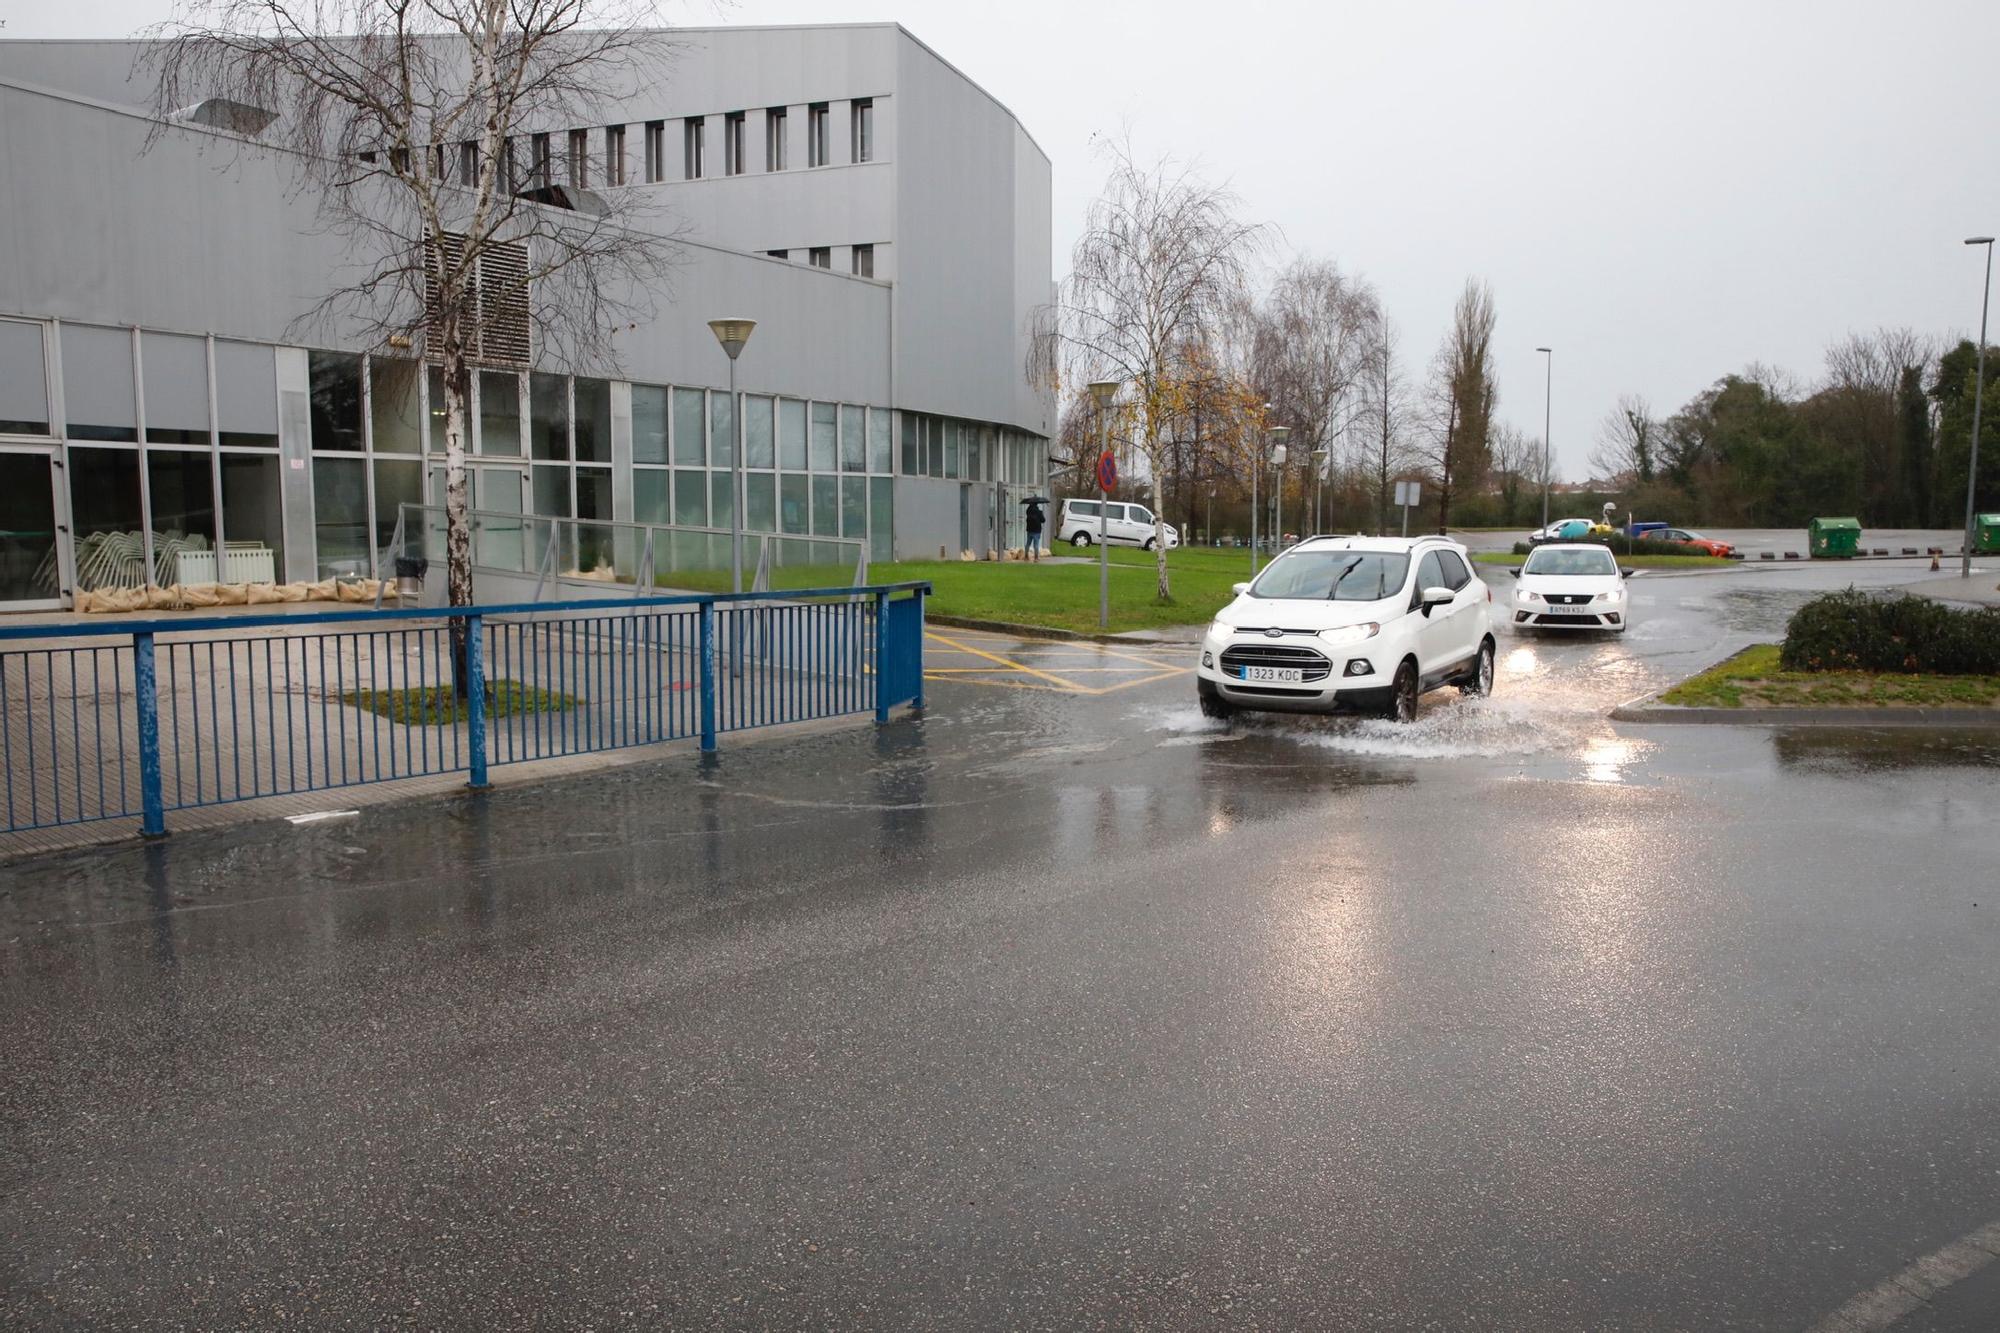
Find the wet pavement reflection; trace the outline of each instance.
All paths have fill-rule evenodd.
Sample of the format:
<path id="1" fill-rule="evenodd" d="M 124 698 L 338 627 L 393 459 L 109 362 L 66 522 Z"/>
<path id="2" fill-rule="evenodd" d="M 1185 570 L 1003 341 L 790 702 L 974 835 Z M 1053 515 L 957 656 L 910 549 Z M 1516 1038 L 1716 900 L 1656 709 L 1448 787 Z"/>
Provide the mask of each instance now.
<path id="1" fill-rule="evenodd" d="M 199 833 L 0 866 L 0 1318 L 11 1324 L 837 1324 L 1070 1328 L 1081 1325 L 1801 1327 L 1918 1254 L 1999 1216 L 1989 1164 L 2000 1150 L 2000 922 L 1976 869 L 2000 858 L 2000 744 L 1981 737 L 1615 726 L 1605 711 L 1777 630 L 1825 570 L 1635 579 L 1635 626 L 1622 640 L 1503 634 L 1496 696 L 1429 695 L 1413 726 L 1358 719 L 1202 719 L 1185 674 L 1094 695 L 934 681 L 926 714 L 491 792 L 371 808 L 352 821 Z"/>

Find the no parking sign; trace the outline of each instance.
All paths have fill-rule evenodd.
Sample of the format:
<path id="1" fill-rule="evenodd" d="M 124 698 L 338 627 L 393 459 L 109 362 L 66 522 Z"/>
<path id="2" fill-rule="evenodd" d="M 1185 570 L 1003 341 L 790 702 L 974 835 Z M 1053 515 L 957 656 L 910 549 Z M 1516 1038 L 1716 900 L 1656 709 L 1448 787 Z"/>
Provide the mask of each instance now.
<path id="1" fill-rule="evenodd" d="M 1101 454 L 1096 466 L 1096 477 L 1101 490 L 1108 492 L 1115 490 L 1118 479 L 1118 469 L 1114 454 L 1107 450 Z"/>

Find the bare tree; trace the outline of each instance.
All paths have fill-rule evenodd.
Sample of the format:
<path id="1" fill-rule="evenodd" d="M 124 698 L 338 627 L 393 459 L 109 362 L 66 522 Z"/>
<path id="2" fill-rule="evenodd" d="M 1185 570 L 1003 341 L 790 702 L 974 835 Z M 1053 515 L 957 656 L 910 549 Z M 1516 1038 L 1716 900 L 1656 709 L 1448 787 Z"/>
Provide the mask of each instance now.
<path id="1" fill-rule="evenodd" d="M 1313 475 L 1315 450 L 1330 450 L 1345 424 L 1349 396 L 1362 376 L 1379 312 L 1375 295 L 1367 284 L 1346 276 L 1332 261 L 1297 259 L 1283 271 L 1255 314 L 1252 353 L 1254 385 L 1271 405 L 1275 419 L 1290 428 L 1293 447 L 1277 484 L 1284 486 L 1288 476 L 1305 482 Z"/>
<path id="2" fill-rule="evenodd" d="M 591 193 L 585 163 L 570 158 L 569 127 L 596 123 L 589 111 L 603 88 L 661 77 L 671 46 L 661 33 L 636 26 L 651 10 L 636 0 L 186 0 L 176 18 L 155 28 L 149 54 L 161 127 L 180 110 L 212 98 L 228 99 L 271 120 L 245 147 L 278 155 L 292 166 L 294 191 L 314 202 L 323 227 L 347 241 L 352 264 L 298 322 L 343 320 L 376 346 L 414 347 L 442 370 L 449 601 L 468 606 L 473 598 L 466 459 L 469 376 L 474 363 L 528 364 L 539 340 L 542 364 L 575 365 L 594 357 L 614 365 L 613 333 L 651 314 L 651 299 L 679 251 L 676 234 L 632 226 L 636 192 Z M 463 688 L 463 621 L 453 626 L 458 681 Z"/>
<path id="3" fill-rule="evenodd" d="M 1624 394 L 1599 425 L 1596 444 L 1589 458 L 1590 466 L 1605 479 L 1644 484 L 1654 480 L 1661 467 L 1663 424 L 1653 416 L 1645 397 L 1635 394 Z"/>
<path id="4" fill-rule="evenodd" d="M 1237 218 L 1235 196 L 1198 178 L 1191 170 L 1167 160 L 1145 168 L 1135 162 L 1127 145 L 1111 148 L 1111 172 L 1103 193 L 1092 207 L 1073 253 L 1071 274 L 1038 324 L 1029 370 L 1033 377 L 1057 384 L 1105 377 L 1127 383 L 1135 446 L 1155 487 L 1155 547 L 1158 597 L 1171 598 L 1159 483 L 1168 466 L 1162 444 L 1171 437 L 1170 422 L 1185 412 L 1191 389 L 1183 349 L 1202 342 L 1221 324 L 1244 284 L 1247 260 L 1263 245 L 1263 228 Z"/>
<path id="5" fill-rule="evenodd" d="M 1439 491 L 1439 531 L 1446 531 L 1456 486 L 1485 477 L 1488 466 L 1490 421 L 1498 396 L 1492 372 L 1492 341 L 1496 319 L 1491 289 L 1481 280 L 1469 278 L 1455 306 L 1453 321 L 1433 361 L 1429 408 L 1431 444 L 1428 460 Z"/>
<path id="6" fill-rule="evenodd" d="M 1359 383 L 1363 405 L 1355 437 L 1357 441 L 1357 470 L 1369 477 L 1378 534 L 1387 532 L 1392 482 L 1409 460 L 1405 435 L 1409 405 L 1407 386 L 1398 365 L 1396 329 L 1390 319 L 1378 309 L 1373 323 Z"/>
<path id="7" fill-rule="evenodd" d="M 1490 433 L 1490 450 L 1492 475 L 1501 497 L 1503 522 L 1512 523 L 1524 487 L 1530 487 L 1538 494 L 1542 469 L 1541 440 L 1528 436 L 1508 422 L 1494 424 Z"/>

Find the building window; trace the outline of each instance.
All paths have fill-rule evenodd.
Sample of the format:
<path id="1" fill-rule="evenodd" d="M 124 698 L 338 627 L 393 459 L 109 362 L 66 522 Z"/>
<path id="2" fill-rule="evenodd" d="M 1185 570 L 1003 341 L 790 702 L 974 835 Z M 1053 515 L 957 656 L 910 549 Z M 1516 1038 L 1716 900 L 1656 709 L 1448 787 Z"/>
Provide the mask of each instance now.
<path id="1" fill-rule="evenodd" d="M 589 135 L 587 130 L 578 129 L 568 132 L 568 180 L 571 187 L 578 189 L 589 189 Z"/>
<path id="2" fill-rule="evenodd" d="M 663 121 L 648 122 L 645 128 L 644 147 L 645 160 L 644 169 L 644 178 L 647 183 L 656 183 L 664 180 L 664 152 L 665 126 Z"/>
<path id="3" fill-rule="evenodd" d="M 207 449 L 210 444 L 210 423 L 206 343 L 199 337 L 145 331 L 141 335 L 146 437 L 148 445 L 186 445 Z"/>
<path id="4" fill-rule="evenodd" d="M 852 272 L 856 275 L 870 278 L 874 277 L 874 247 L 871 243 L 853 246 L 852 255 Z"/>
<path id="5" fill-rule="evenodd" d="M 545 133 L 532 135 L 532 151 L 530 189 L 541 189 L 553 183 L 551 135 Z"/>
<path id="6" fill-rule="evenodd" d="M 703 117 L 688 118 L 684 123 L 684 136 L 685 154 L 684 177 L 691 180 L 701 178 L 704 174 L 705 124 Z"/>
<path id="7" fill-rule="evenodd" d="M 490 457 L 521 457 L 522 442 L 519 374 L 510 372 L 482 371 L 478 377 L 479 406 L 478 411 L 479 434 L 478 453 Z M 433 449 L 440 448 L 441 444 L 434 440 Z"/>
<path id="8" fill-rule="evenodd" d="M 741 111 L 724 116 L 724 136 L 725 174 L 732 176 L 741 174 L 745 171 L 744 148 L 746 114 Z"/>
<path id="9" fill-rule="evenodd" d="M 466 187 L 477 186 L 480 168 L 480 149 L 477 141 L 464 141 L 459 146 L 459 185 Z"/>
<path id="10" fill-rule="evenodd" d="M 773 172 L 786 170 L 788 166 L 787 136 L 788 128 L 787 110 L 783 107 L 775 107 L 766 110 L 766 171 Z"/>
<path id="11" fill-rule="evenodd" d="M 789 261 L 789 250 L 779 249 L 777 250 L 770 250 L 765 253 L 770 257 L 781 260 Z"/>
<path id="12" fill-rule="evenodd" d="M 874 158 L 874 123 L 872 99 L 857 99 L 851 103 L 852 161 L 856 163 L 871 162 Z"/>
<path id="13" fill-rule="evenodd" d="M 610 187 L 623 186 L 627 179 L 625 156 L 626 128 L 622 125 L 605 127 L 605 156 L 604 169 L 606 185 Z"/>
<path id="14" fill-rule="evenodd" d="M 831 269 L 831 247 L 812 247 L 809 251 L 809 261 L 811 265 L 825 269 Z"/>
<path id="15" fill-rule="evenodd" d="M 814 167 L 829 165 L 830 160 L 830 111 L 828 103 L 818 103 L 808 106 L 808 165 Z"/>

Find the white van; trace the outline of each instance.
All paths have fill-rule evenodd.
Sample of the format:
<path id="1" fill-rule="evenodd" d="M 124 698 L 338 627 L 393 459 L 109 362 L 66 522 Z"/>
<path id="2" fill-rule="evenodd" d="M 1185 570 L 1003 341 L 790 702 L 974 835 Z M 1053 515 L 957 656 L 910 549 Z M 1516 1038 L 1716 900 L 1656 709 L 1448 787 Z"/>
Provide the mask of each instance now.
<path id="1" fill-rule="evenodd" d="M 1098 500 L 1068 499 L 1064 501 L 1057 532 L 1057 540 L 1068 542 L 1077 547 L 1088 547 L 1098 540 L 1101 526 L 1106 545 L 1128 545 L 1152 550 L 1155 540 L 1155 515 L 1146 507 L 1136 503 L 1104 502 L 1105 513 L 1100 517 Z M 1179 536 L 1173 525 L 1167 524 L 1164 529 L 1166 546 L 1170 551 L 1180 544 Z"/>

